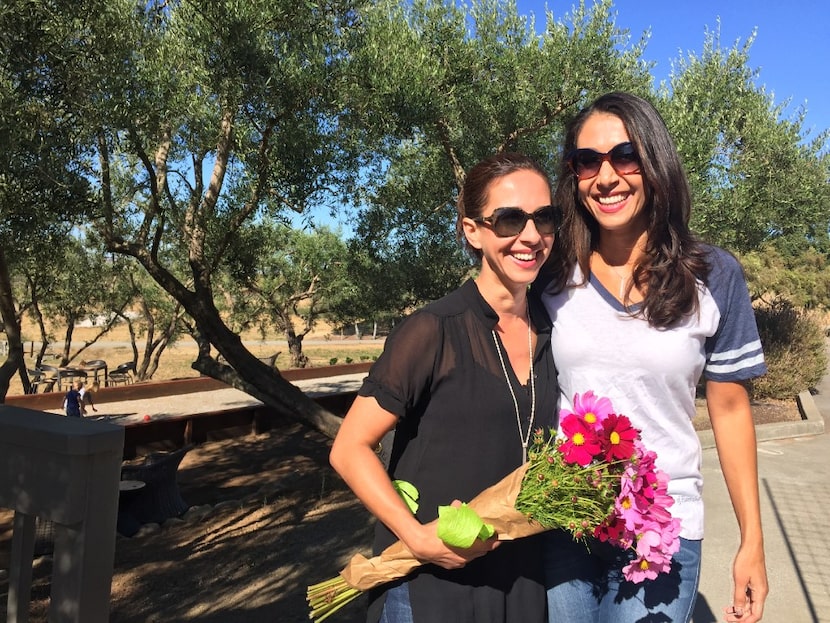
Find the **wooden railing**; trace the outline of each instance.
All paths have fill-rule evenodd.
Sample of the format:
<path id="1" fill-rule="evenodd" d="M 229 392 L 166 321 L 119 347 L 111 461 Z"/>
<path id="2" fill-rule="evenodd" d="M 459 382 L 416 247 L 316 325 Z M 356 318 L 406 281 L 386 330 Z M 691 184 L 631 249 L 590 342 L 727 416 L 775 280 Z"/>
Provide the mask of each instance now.
<path id="1" fill-rule="evenodd" d="M 49 616 L 50 623 L 106 623 L 109 618 L 110 591 L 113 569 L 120 474 L 124 433 L 123 427 L 101 421 L 84 421 L 79 418 L 62 417 L 18 407 L 0 405 L 0 507 L 14 510 L 6 622 L 14 623 L 28 622 L 36 523 L 52 522 L 54 543 Z"/>

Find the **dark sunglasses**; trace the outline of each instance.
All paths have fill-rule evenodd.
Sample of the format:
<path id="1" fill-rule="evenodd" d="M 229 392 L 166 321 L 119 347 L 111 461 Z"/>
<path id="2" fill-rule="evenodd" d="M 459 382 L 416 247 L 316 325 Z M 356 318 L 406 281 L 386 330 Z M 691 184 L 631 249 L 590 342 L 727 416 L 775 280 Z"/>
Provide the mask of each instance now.
<path id="1" fill-rule="evenodd" d="M 562 213 L 560 208 L 550 205 L 539 208 L 531 214 L 517 207 L 505 207 L 497 208 L 489 217 L 478 217 L 471 219 L 477 223 L 485 223 L 491 226 L 497 237 L 508 237 L 520 234 L 524 229 L 528 220 L 532 220 L 539 234 L 548 235 L 557 233 L 562 222 Z"/>
<path id="2" fill-rule="evenodd" d="M 609 162 L 618 175 L 628 175 L 640 173 L 640 158 L 634 146 L 629 141 L 617 145 L 608 152 L 601 153 L 591 149 L 575 149 L 569 152 L 566 158 L 570 167 L 580 180 L 590 179 L 598 175 L 602 166 L 603 162 Z"/>

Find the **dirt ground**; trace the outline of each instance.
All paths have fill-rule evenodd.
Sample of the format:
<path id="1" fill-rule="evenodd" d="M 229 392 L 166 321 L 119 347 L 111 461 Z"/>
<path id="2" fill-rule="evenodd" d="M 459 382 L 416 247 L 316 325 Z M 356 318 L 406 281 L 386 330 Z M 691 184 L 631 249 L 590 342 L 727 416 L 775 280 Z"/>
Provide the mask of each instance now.
<path id="1" fill-rule="evenodd" d="M 159 528 L 148 524 L 133 538 L 117 537 L 111 604 L 111 623 L 151 623 L 197 621 L 201 623 L 296 623 L 309 620 L 304 596 L 307 585 L 333 577 L 356 551 L 366 553 L 371 540 L 372 519 L 329 467 L 326 459 L 331 442 L 321 434 L 290 422 L 267 434 L 210 441 L 191 450 L 181 464 L 178 478 L 183 497 L 192 507 L 183 520 L 170 520 Z M 51 557 L 40 557 L 35 561 L 31 623 L 47 621 Z M 791 419 L 798 414 L 794 403 L 771 403 L 754 407 L 757 423 Z M 330 619 L 335 623 L 357 623 L 363 620 L 365 600 L 361 598 Z M 8 587 L 7 576 L 0 574 L 0 621 L 4 621 Z M 8 541 L 0 543 L 0 569 L 7 569 Z M 0 514 L 0 535 L 11 517 Z"/>
<path id="2" fill-rule="evenodd" d="M 134 538 L 117 537 L 110 617 L 111 623 L 151 623 L 193 621 L 204 623 L 291 623 L 309 620 L 304 593 L 308 584 L 334 577 L 356 551 L 366 552 L 371 541 L 371 518 L 326 463 L 330 443 L 325 437 L 300 425 L 289 424 L 268 434 L 207 442 L 189 451 L 177 472 L 182 496 L 192 507 L 183 520 L 167 520 L 159 530 L 148 524 Z M 30 622 L 39 623 L 47 620 L 51 558 L 47 556 L 35 560 Z M 340 612 L 334 621 L 356 623 L 364 618 L 365 601 L 360 599 Z M 0 573 L 0 621 L 6 621 L 7 576 Z M 7 569 L 8 541 L 0 546 L 0 569 Z"/>

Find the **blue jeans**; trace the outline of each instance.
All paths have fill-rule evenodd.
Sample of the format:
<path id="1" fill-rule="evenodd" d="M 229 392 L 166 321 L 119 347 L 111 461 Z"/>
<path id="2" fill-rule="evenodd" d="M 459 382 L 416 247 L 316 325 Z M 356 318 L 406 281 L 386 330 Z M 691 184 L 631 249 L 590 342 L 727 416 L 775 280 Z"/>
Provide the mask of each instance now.
<path id="1" fill-rule="evenodd" d="M 380 618 L 379 623 L 413 623 L 413 619 L 409 596 L 408 584 L 404 582 L 399 585 L 387 591 L 383 610 Z"/>
<path id="2" fill-rule="evenodd" d="M 681 540 L 680 550 L 673 556 L 671 570 L 653 580 L 636 584 L 624 580 L 621 569 L 629 562 L 628 554 L 608 544 L 592 542 L 590 549 L 583 544 L 575 542 L 565 531 L 555 530 L 548 533 L 545 543 L 545 569 L 549 623 L 688 623 L 691 618 L 698 590 L 701 558 L 701 541 Z"/>

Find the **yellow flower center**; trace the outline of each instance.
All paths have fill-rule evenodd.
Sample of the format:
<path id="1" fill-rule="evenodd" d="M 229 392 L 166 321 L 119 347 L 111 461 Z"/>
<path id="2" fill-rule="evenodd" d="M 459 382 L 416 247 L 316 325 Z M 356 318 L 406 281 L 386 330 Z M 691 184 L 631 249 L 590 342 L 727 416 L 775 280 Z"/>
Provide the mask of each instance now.
<path id="1" fill-rule="evenodd" d="M 632 505 L 629 497 L 625 497 L 622 501 L 621 503 L 624 509 L 630 509 Z"/>
<path id="2" fill-rule="evenodd" d="M 620 442 L 620 436 L 618 432 L 613 430 L 610 436 L 610 443 L 613 445 L 618 445 Z"/>
<path id="3" fill-rule="evenodd" d="M 589 424 L 594 424 L 597 420 L 597 416 L 592 412 L 587 412 L 584 416 L 584 421 Z"/>
<path id="4" fill-rule="evenodd" d="M 573 444 L 579 446 L 583 445 L 585 443 L 585 439 L 583 434 L 578 432 L 576 433 L 575 433 L 572 439 Z"/>
<path id="5" fill-rule="evenodd" d="M 639 565 L 641 570 L 646 572 L 649 568 L 649 563 L 647 560 L 643 559 L 644 560 L 641 560 Z"/>

